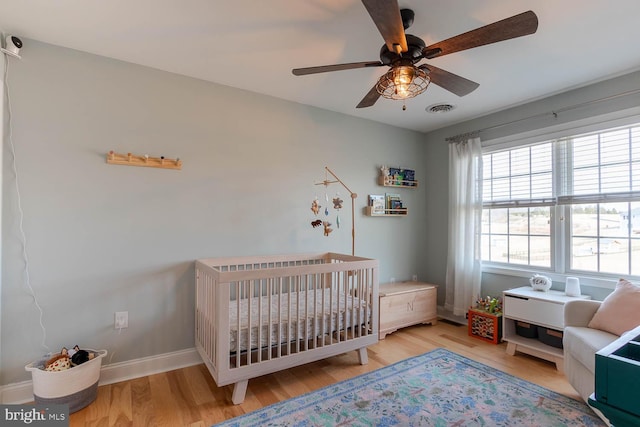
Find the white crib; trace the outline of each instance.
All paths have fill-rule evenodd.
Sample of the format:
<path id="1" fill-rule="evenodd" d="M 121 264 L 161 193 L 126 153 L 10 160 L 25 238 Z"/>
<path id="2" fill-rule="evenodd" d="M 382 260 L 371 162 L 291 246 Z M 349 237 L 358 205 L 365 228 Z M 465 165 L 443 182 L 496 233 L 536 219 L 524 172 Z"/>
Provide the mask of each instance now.
<path id="1" fill-rule="evenodd" d="M 234 383 L 232 398 L 234 404 L 243 403 L 249 379 L 357 349 L 360 364 L 368 363 L 366 347 L 378 341 L 378 260 L 332 253 L 272 256 L 211 258 L 196 261 L 196 347 L 218 387 Z"/>

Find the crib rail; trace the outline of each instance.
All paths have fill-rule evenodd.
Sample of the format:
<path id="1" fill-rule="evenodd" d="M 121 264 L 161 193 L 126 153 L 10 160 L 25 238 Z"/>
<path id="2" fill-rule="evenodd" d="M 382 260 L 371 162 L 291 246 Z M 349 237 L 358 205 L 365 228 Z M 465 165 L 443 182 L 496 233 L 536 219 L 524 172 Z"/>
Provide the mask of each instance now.
<path id="1" fill-rule="evenodd" d="M 196 261 L 196 345 L 218 386 L 228 384 L 347 351 L 363 348 L 378 341 L 378 264 L 376 260 L 332 253 L 244 258 L 213 258 Z"/>

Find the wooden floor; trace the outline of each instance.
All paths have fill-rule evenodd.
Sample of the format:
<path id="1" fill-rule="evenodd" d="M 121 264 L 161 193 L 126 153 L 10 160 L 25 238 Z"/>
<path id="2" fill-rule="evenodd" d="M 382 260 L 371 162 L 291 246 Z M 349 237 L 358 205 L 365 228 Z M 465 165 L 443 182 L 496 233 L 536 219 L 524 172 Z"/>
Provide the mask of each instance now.
<path id="1" fill-rule="evenodd" d="M 506 344 L 493 345 L 468 336 L 466 327 L 442 321 L 435 326 L 423 325 L 405 328 L 386 336 L 386 339 L 368 348 L 369 364 L 358 365 L 356 351 L 251 380 L 250 379 L 245 402 L 239 405 L 230 404 L 232 386 L 217 387 L 203 364 L 173 371 L 100 387 L 96 401 L 84 409 L 70 416 L 70 426 L 207 426 L 254 410 L 387 365 L 403 359 L 441 347 L 568 396 L 580 400 L 579 396 L 568 383 L 563 374 L 557 372 L 554 364 L 519 353 L 514 356 L 506 355 Z"/>

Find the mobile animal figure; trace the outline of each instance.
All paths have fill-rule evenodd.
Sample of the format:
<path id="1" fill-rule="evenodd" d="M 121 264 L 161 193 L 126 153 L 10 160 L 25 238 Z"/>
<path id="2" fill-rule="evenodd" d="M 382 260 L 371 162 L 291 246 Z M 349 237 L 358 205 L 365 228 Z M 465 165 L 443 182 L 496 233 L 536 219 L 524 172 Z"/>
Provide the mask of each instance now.
<path id="1" fill-rule="evenodd" d="M 317 199 L 314 199 L 311 206 L 311 209 L 315 215 L 318 215 L 319 212 L 321 207 L 319 204 Z"/>
<path id="2" fill-rule="evenodd" d="M 329 235 L 333 230 L 331 227 L 330 229 L 331 223 L 325 221 L 322 223 L 324 227 L 324 236 L 329 236 Z"/>

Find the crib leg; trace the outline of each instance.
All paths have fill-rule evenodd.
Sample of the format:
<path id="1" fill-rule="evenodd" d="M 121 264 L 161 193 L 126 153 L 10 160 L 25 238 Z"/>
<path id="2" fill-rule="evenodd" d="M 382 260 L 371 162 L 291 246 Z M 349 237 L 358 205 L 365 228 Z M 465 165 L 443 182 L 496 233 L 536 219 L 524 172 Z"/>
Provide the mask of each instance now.
<path id="1" fill-rule="evenodd" d="M 368 364 L 368 356 L 367 349 L 368 348 L 364 347 L 357 350 L 358 352 L 358 356 L 359 362 L 361 365 L 365 365 Z"/>
<path id="2" fill-rule="evenodd" d="M 240 404 L 244 401 L 248 384 L 248 380 L 244 380 L 236 383 L 234 385 L 232 396 L 232 400 L 233 404 Z"/>

